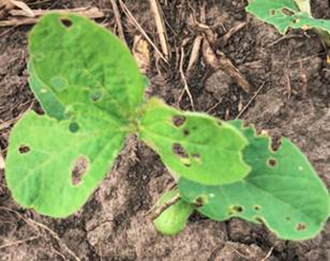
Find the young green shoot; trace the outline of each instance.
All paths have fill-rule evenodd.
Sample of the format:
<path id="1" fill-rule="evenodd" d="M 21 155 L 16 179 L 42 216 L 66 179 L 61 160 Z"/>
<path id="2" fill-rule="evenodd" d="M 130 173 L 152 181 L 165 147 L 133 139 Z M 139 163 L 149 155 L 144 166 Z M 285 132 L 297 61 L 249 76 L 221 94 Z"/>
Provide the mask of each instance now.
<path id="1" fill-rule="evenodd" d="M 6 162 L 6 180 L 14 198 L 21 206 L 32 209 L 41 214 L 59 218 L 67 217 L 81 208 L 111 169 L 118 155 L 124 146 L 126 137 L 132 133 L 158 153 L 178 184 L 178 189 L 165 194 L 156 205 L 165 209 L 154 221 L 155 226 L 162 234 L 173 235 L 183 230 L 191 213 L 195 210 L 212 219 L 222 221 L 236 216 L 251 222 L 264 224 L 280 238 L 294 240 L 301 240 L 313 237 L 319 232 L 329 216 L 329 193 L 306 158 L 293 143 L 284 138 L 277 151 L 272 149 L 268 137 L 257 135 L 252 127 L 245 128 L 240 121 L 225 122 L 202 113 L 185 112 L 169 106 L 157 98 L 145 99 L 144 94 L 146 82 L 129 50 L 115 36 L 93 22 L 79 15 L 51 13 L 45 16 L 32 30 L 29 40 L 29 85 L 46 114 L 40 115 L 33 111 L 27 112 L 12 129 Z M 275 9 L 275 16 L 282 12 Z M 281 25 L 283 31 L 288 25 Z"/>

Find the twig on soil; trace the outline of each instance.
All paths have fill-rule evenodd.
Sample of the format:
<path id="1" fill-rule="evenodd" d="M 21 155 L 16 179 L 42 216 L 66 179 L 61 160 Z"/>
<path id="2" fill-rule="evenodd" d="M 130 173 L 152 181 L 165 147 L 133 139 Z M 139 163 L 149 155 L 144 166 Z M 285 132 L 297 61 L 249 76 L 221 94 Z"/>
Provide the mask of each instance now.
<path id="1" fill-rule="evenodd" d="M 255 99 L 258 95 L 260 91 L 261 91 L 265 84 L 265 83 L 264 81 L 255 93 L 254 95 L 246 105 L 240 112 L 236 117 L 235 119 L 239 119 L 244 113 Z"/>
<path id="2" fill-rule="evenodd" d="M 302 97 L 305 98 L 307 97 L 308 88 L 307 87 L 307 82 L 308 82 L 307 78 L 306 73 L 303 67 L 303 63 L 301 62 L 299 63 L 300 75 L 300 81 L 302 92 Z"/>
<path id="3" fill-rule="evenodd" d="M 205 0 L 201 6 L 200 15 L 201 23 L 197 22 L 195 16 L 194 21 L 196 29 L 200 31 L 204 36 L 204 40 L 202 46 L 202 50 L 204 58 L 209 65 L 215 70 L 221 69 L 233 79 L 237 84 L 241 86 L 246 93 L 251 94 L 252 92 L 252 88 L 248 81 L 243 77 L 239 71 L 228 58 L 226 58 L 224 54 L 219 51 L 220 55 L 216 55 L 215 51 L 212 49 L 211 44 L 215 44 L 217 38 L 217 34 L 212 30 L 212 28 L 205 24 L 206 20 Z M 229 39 L 233 34 L 245 26 L 245 22 L 237 26 L 230 31 L 225 38 L 225 41 Z"/>
<path id="4" fill-rule="evenodd" d="M 226 109 L 224 118 L 226 122 L 227 121 L 230 120 L 230 109 L 228 106 Z"/>
<path id="5" fill-rule="evenodd" d="M 211 43 L 215 43 L 218 37 L 217 38 L 217 34 L 214 33 L 210 26 L 207 25 L 199 22 L 197 21 L 195 21 L 195 29 L 200 32 L 204 34 L 206 39 Z"/>
<path id="6" fill-rule="evenodd" d="M 267 46 L 268 48 L 273 47 L 273 46 L 278 44 L 283 41 L 286 40 L 294 38 L 300 38 L 304 36 L 295 34 L 293 35 L 285 35 L 283 36 L 271 43 Z"/>
<path id="7" fill-rule="evenodd" d="M 167 64 L 168 64 L 168 62 L 167 60 L 156 46 L 150 38 L 145 31 L 137 21 L 132 14 L 125 4 L 124 4 L 122 0 L 119 0 L 120 5 L 125 14 L 133 23 L 140 32 L 146 39 L 149 43 L 154 49 L 155 51 L 163 61 Z"/>
<path id="8" fill-rule="evenodd" d="M 211 47 L 209 42 L 205 39 L 204 38 L 203 45 L 203 54 L 206 61 L 211 67 L 215 70 L 221 69 L 222 70 L 232 78 L 238 85 L 242 87 L 243 91 L 244 91 L 248 94 L 252 94 L 252 88 L 249 82 L 243 77 L 239 71 L 232 63 L 228 58 L 226 58 L 224 54 L 220 53 L 220 55 L 216 55 L 212 48 Z"/>
<path id="9" fill-rule="evenodd" d="M 307 61 L 313 58 L 323 56 L 321 55 L 325 55 L 328 53 L 324 52 L 322 52 L 317 54 L 309 56 L 308 56 L 304 58 L 299 59 L 294 61 L 289 62 L 289 64 L 294 64 L 302 62 Z"/>
<path id="10" fill-rule="evenodd" d="M 30 17 L 35 17 L 35 15 L 33 11 L 31 9 L 25 2 L 21 1 L 19 1 L 11 0 L 12 3 L 17 7 L 23 11 L 25 16 Z"/>
<path id="11" fill-rule="evenodd" d="M 262 259 L 259 261 L 266 261 L 271 255 L 273 251 L 274 247 L 271 247 L 269 251 L 266 256 Z"/>
<path id="12" fill-rule="evenodd" d="M 149 45 L 147 41 L 141 36 L 143 35 L 135 35 L 134 38 L 133 47 L 132 49 L 133 55 L 137 63 L 140 70 L 143 74 L 145 74 L 149 71 L 150 67 L 150 58 Z"/>
<path id="13" fill-rule="evenodd" d="M 8 14 L 9 11 L 15 7 L 15 5 L 9 0 L 0 0 L 0 19 L 3 18 L 5 18 Z"/>
<path id="14" fill-rule="evenodd" d="M 29 218 L 26 218 L 22 215 L 16 211 L 13 210 L 9 208 L 0 206 L 0 209 L 13 213 L 19 217 L 21 219 L 28 225 L 38 232 L 37 236 L 41 237 L 42 234 L 41 231 L 46 231 L 52 238 L 56 240 L 60 247 L 62 247 L 74 260 L 79 261 L 80 261 L 80 258 L 64 243 L 58 235 L 57 233 L 56 233 L 45 225 L 38 222 Z M 60 253 L 54 248 L 55 251 L 61 256 L 65 259 L 64 254 Z"/>
<path id="15" fill-rule="evenodd" d="M 288 95 L 288 99 L 290 99 L 292 92 L 291 80 L 291 76 L 289 66 L 290 56 L 292 52 L 292 50 L 290 47 L 288 51 L 285 59 L 286 62 L 284 68 L 285 75 L 287 83 L 286 86 L 286 92 L 284 92 Z"/>
<path id="16" fill-rule="evenodd" d="M 285 75 L 287 83 L 286 86 L 286 93 L 289 100 L 291 97 L 292 91 L 291 80 L 290 73 L 288 72 L 286 72 Z"/>
<path id="17" fill-rule="evenodd" d="M 9 12 L 12 15 L 8 20 L 0 21 L 0 27 L 16 26 L 27 25 L 32 25 L 38 22 L 41 16 L 45 15 L 46 13 L 51 12 L 48 10 L 32 10 L 36 17 L 33 18 L 29 17 L 24 17 L 24 11 L 18 10 L 13 10 Z M 76 13 L 84 16 L 91 19 L 95 19 L 104 17 L 104 13 L 101 11 L 96 7 L 82 7 L 84 8 L 67 9 L 63 9 L 51 10 L 52 13 L 53 12 L 57 12 L 66 14 L 67 13 Z"/>
<path id="18" fill-rule="evenodd" d="M 14 27 L 11 27 L 8 29 L 4 31 L 0 34 L 0 37 L 5 37 L 3 36 L 14 30 L 15 28 L 16 30 L 16 26 L 12 26 Z"/>
<path id="19" fill-rule="evenodd" d="M 162 205 L 154 211 L 150 218 L 153 220 L 154 220 L 160 216 L 164 211 L 179 201 L 181 198 L 180 194 L 178 192 L 178 194 L 174 196 L 171 200 L 167 201 L 166 203 Z"/>
<path id="20" fill-rule="evenodd" d="M 20 116 L 19 117 L 9 120 L 0 124 L 0 131 L 1 131 L 8 128 L 13 124 L 15 123 L 19 120 Z"/>
<path id="21" fill-rule="evenodd" d="M 221 104 L 222 101 L 223 100 L 219 101 L 205 112 L 208 114 L 209 114 L 216 108 Z"/>
<path id="22" fill-rule="evenodd" d="M 191 50 L 190 58 L 188 64 L 188 66 L 186 72 L 187 76 L 189 77 L 189 76 L 194 69 L 199 59 L 199 56 L 202 43 L 203 37 L 200 35 L 198 35 L 195 39 L 193 43 L 192 52 Z"/>
<path id="23" fill-rule="evenodd" d="M 177 187 L 177 183 L 173 180 L 172 179 L 166 188 L 165 191 L 169 191 L 173 190 Z M 155 210 L 156 206 L 154 204 L 150 209 L 143 214 L 143 216 L 147 216 L 152 212 Z"/>
<path id="24" fill-rule="evenodd" d="M 194 101 L 189 88 L 185 75 L 183 69 L 183 63 L 185 54 L 184 53 L 184 49 L 182 46 L 181 50 L 180 65 L 180 74 L 184 84 L 184 88 L 180 95 L 178 103 L 182 100 L 184 93 L 186 92 L 189 98 L 191 105 L 193 111 L 195 111 Z"/>
<path id="25" fill-rule="evenodd" d="M 200 7 L 200 18 L 201 22 L 205 24 L 206 22 L 206 3 L 207 2 L 203 1 Z"/>
<path id="26" fill-rule="evenodd" d="M 152 12 L 155 20 L 156 26 L 158 33 L 159 38 L 162 50 L 166 59 L 169 59 L 170 57 L 169 47 L 167 34 L 166 32 L 165 25 L 164 21 L 163 16 L 161 13 L 161 9 L 158 0 L 149 0 L 151 9 Z"/>
<path id="27" fill-rule="evenodd" d="M 0 131 L 1 131 L 10 127 L 11 125 L 16 123 L 23 115 L 24 114 L 28 111 L 31 110 L 34 104 L 33 100 L 32 99 L 32 103 L 29 105 L 27 109 L 22 111 L 16 118 L 6 121 L 1 122 L 0 125 Z M 28 104 L 29 101 L 22 104 L 24 105 Z"/>
<path id="28" fill-rule="evenodd" d="M 237 108 L 238 109 L 238 113 L 240 113 L 242 111 L 243 107 L 243 103 L 242 98 L 243 100 L 242 94 L 239 95 L 239 100 Z"/>
<path id="29" fill-rule="evenodd" d="M 7 244 L 0 245 L 0 250 L 5 248 L 10 247 L 16 246 L 20 244 L 25 243 L 29 241 L 31 241 L 39 238 L 41 236 L 39 235 L 34 235 L 36 236 L 32 236 L 28 238 L 21 240 L 19 240 L 7 243 Z"/>
<path id="30" fill-rule="evenodd" d="M 28 224 L 29 222 L 32 226 L 34 225 L 45 231 L 46 231 L 62 246 L 64 250 L 72 256 L 75 260 L 80 261 L 80 258 L 64 243 L 58 235 L 57 233 L 56 233 L 52 230 L 43 224 L 33 220 L 29 218 L 28 220 L 27 218 Z"/>
<path id="31" fill-rule="evenodd" d="M 121 22 L 121 18 L 118 7 L 116 0 L 110 0 L 114 13 L 115 18 L 118 29 L 118 34 L 121 40 L 127 45 L 124 35 L 123 27 Z"/>
<path id="32" fill-rule="evenodd" d="M 226 45 L 231 37 L 246 26 L 247 24 L 247 22 L 241 22 L 237 24 L 233 27 L 222 37 L 223 45 Z"/>
<path id="33" fill-rule="evenodd" d="M 0 151 L 0 170 L 6 169 L 5 168 L 5 162 L 2 154 Z"/>
<path id="34" fill-rule="evenodd" d="M 231 249 L 237 254 L 241 257 L 246 260 L 250 260 L 250 257 L 242 253 L 238 250 L 232 246 L 230 245 L 227 246 Z"/>

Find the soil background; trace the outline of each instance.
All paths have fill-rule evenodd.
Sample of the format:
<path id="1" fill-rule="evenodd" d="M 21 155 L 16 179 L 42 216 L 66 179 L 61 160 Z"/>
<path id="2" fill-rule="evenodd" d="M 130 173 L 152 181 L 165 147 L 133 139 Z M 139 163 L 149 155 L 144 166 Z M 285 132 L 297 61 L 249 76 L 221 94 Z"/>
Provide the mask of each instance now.
<path id="1" fill-rule="evenodd" d="M 130 137 L 124 150 L 118 158 L 112 170 L 82 209 L 71 217 L 57 220 L 39 215 L 33 211 L 20 208 L 12 199 L 10 192 L 6 186 L 4 169 L 0 171 L 0 260 L 127 260 L 222 260 L 226 261 L 251 260 L 294 260 L 319 261 L 330 260 L 330 223 L 328 222 L 320 235 L 310 241 L 292 242 L 279 240 L 265 228 L 236 219 L 225 222 L 217 222 L 206 219 L 196 214 L 192 216 L 185 230 L 175 237 L 165 237 L 158 234 L 146 213 L 172 182 L 172 178 L 156 154 L 134 138 Z M 228 76 L 222 70 L 215 70 L 201 57 L 187 80 L 197 111 L 207 112 L 221 119 L 235 119 L 238 115 L 247 122 L 256 124 L 258 130 L 266 130 L 276 136 L 286 136 L 297 144 L 307 156 L 325 183 L 330 189 L 330 66 L 325 63 L 325 52 L 317 37 L 311 32 L 291 31 L 284 38 L 271 26 L 258 21 L 243 10 L 248 1 L 236 0 L 206 0 L 206 23 L 219 36 L 211 48 L 225 55 L 251 84 L 254 92 L 258 92 L 252 101 L 252 95 L 248 95 Z M 201 33 L 190 26 L 193 15 L 198 20 L 202 1 L 164 0 L 160 2 L 169 39 L 171 58 L 168 65 L 162 61 L 151 46 L 151 64 L 146 73 L 151 82 L 148 93 L 163 98 L 167 103 L 190 111 L 192 107 L 187 94 L 180 98 L 184 86 L 179 69 L 181 50 L 185 52 L 183 67 L 187 67 L 193 41 Z M 27 81 L 27 36 L 32 26 L 0 28 L 0 142 L 1 154 L 5 159 L 11 127 L 29 109 L 42 110 L 30 91 Z M 97 21 L 113 31 L 117 28 L 110 0 L 89 1 L 85 0 L 74 1 L 60 0 L 56 1 L 29 1 L 31 8 L 51 9 L 96 6 L 105 12 L 105 17 Z M 138 1 L 126 0 L 125 4 L 158 48 L 160 43 L 148 1 Z M 120 9 L 127 44 L 132 47 L 134 36 L 141 34 Z M 313 0 L 312 5 L 315 16 L 330 19 L 330 8 L 328 0 Z M 223 35 L 242 21 L 247 24 L 224 42 Z"/>

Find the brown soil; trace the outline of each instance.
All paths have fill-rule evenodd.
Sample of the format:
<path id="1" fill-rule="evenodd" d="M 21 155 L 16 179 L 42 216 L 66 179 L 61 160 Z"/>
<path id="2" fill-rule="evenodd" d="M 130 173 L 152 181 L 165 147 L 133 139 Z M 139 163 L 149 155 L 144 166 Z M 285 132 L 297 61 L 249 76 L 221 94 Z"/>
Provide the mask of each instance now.
<path id="1" fill-rule="evenodd" d="M 158 234 L 146 214 L 172 181 L 170 175 L 155 153 L 132 137 L 127 140 L 126 148 L 119 157 L 111 173 L 91 197 L 88 203 L 76 214 L 68 218 L 57 220 L 39 215 L 32 211 L 19 208 L 12 199 L 4 179 L 4 172 L 0 171 L 0 260 L 74 260 L 74 256 L 84 260 L 220 260 L 228 261 L 243 260 L 298 260 L 317 261 L 330 260 L 330 222 L 326 225 L 322 233 L 312 240 L 299 243 L 279 240 L 265 228 L 236 219 L 221 223 L 205 219 L 197 215 L 192 217 L 186 229 L 176 237 L 165 237 Z M 330 68 L 325 62 L 324 51 L 315 34 L 296 31 L 289 33 L 289 37 L 279 40 L 281 36 L 271 27 L 246 14 L 244 10 L 247 1 L 214 0 L 207 1 L 206 21 L 220 36 L 213 47 L 224 53 L 250 82 L 255 91 L 263 85 L 256 98 L 247 109 L 241 118 L 256 124 L 258 128 L 267 130 L 277 136 L 286 136 L 295 142 L 306 154 L 326 184 L 330 188 Z M 13 28 L 0 28 L 0 149 L 5 156 L 10 129 L 22 113 L 30 109 L 41 110 L 28 87 L 26 66 L 27 52 L 27 36 L 31 26 Z M 193 40 L 199 33 L 188 26 L 188 18 L 195 10 L 199 19 L 199 1 L 160 1 L 165 15 L 172 55 L 171 66 L 164 65 L 154 54 L 148 76 L 151 80 L 150 92 L 163 98 L 167 103 L 191 110 L 188 96 L 179 101 L 179 97 L 183 87 L 177 63 L 182 42 L 187 40 L 185 63 L 186 67 Z M 223 119 L 234 119 L 251 98 L 247 95 L 223 72 L 214 72 L 202 58 L 187 81 L 197 109 Z M 115 21 L 110 2 L 105 0 L 95 1 L 82 0 L 76 1 L 58 0 L 34 5 L 34 8 L 67 8 L 90 5 L 96 5 L 106 13 L 105 19 L 100 19 L 110 29 L 115 28 Z M 135 17 L 159 47 L 159 43 L 148 1 L 131 1 L 124 1 Z M 330 18 L 330 8 L 328 0 L 314 0 L 313 5 L 317 17 Z M 225 46 L 221 40 L 225 32 L 241 21 L 247 21 L 247 25 L 231 37 Z M 137 30 L 122 13 L 122 19 L 127 40 L 130 44 Z"/>

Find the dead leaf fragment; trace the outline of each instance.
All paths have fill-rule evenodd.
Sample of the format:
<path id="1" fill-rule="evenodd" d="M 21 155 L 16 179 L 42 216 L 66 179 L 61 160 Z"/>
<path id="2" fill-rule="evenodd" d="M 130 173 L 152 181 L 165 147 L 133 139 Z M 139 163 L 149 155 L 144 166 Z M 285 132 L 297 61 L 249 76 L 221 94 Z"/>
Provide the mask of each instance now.
<path id="1" fill-rule="evenodd" d="M 13 9 L 16 6 L 11 2 L 13 1 L 7 0 L 0 0 L 0 19 L 2 19 L 6 17 L 7 17 L 9 11 Z"/>
<path id="2" fill-rule="evenodd" d="M 19 1 L 11 0 L 10 2 L 15 6 L 22 10 L 23 12 L 24 10 L 25 16 L 30 17 L 35 17 L 35 14 L 34 13 L 27 4 L 21 1 Z"/>
<path id="3" fill-rule="evenodd" d="M 2 155 L 0 153 L 0 170 L 6 169 L 5 168 L 5 162 Z"/>
<path id="4" fill-rule="evenodd" d="M 133 54 L 138 65 L 142 73 L 145 74 L 150 68 L 150 56 L 149 45 L 147 41 L 140 35 L 136 35 L 134 38 L 133 49 Z"/>

